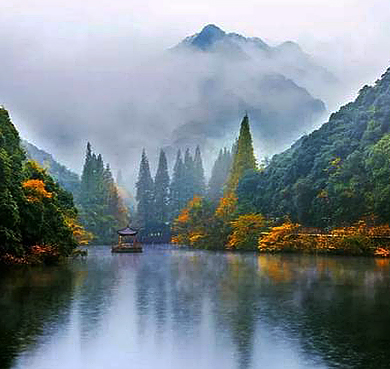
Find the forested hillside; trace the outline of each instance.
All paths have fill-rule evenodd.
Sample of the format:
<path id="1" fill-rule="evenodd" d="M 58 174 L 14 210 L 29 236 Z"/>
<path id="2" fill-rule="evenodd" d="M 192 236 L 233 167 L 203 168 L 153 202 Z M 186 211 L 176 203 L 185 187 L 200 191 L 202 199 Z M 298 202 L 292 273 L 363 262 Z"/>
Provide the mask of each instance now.
<path id="1" fill-rule="evenodd" d="M 65 189 L 73 194 L 74 197 L 77 197 L 78 192 L 80 189 L 80 180 L 78 175 L 70 170 L 66 167 L 55 160 L 52 155 L 38 148 L 34 145 L 24 140 L 23 139 L 22 144 L 26 151 L 27 157 L 37 162 L 46 169 L 51 176 Z"/>
<path id="2" fill-rule="evenodd" d="M 0 261 L 13 263 L 18 262 L 24 263 L 33 260 L 39 262 L 44 254 L 51 259 L 55 259 L 61 255 L 68 255 L 77 244 L 75 236 L 81 229 L 76 223 L 77 211 L 73 203 L 72 195 L 60 187 L 46 171 L 35 162 L 26 160 L 25 153 L 21 146 L 18 132 L 12 123 L 6 110 L 0 107 Z"/>
<path id="3" fill-rule="evenodd" d="M 328 226 L 352 223 L 363 216 L 373 214 L 377 216 L 383 221 L 390 222 L 390 68 L 372 87 L 364 86 L 355 101 L 344 106 L 330 117 L 329 121 L 319 129 L 297 141 L 290 149 L 273 157 L 269 165 L 261 172 L 247 173 L 240 182 L 237 192 L 241 212 L 255 211 L 268 216 L 279 217 L 288 215 L 294 220 L 308 226 Z"/>

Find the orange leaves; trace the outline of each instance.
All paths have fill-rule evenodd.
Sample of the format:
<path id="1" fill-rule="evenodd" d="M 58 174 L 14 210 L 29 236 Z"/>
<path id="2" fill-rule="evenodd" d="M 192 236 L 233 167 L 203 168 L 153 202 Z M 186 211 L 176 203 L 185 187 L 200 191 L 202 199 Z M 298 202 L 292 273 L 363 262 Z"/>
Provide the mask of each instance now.
<path id="1" fill-rule="evenodd" d="M 215 214 L 218 217 L 223 219 L 227 219 L 229 218 L 235 213 L 237 205 L 237 197 L 233 194 L 235 193 L 228 193 L 228 194 L 221 198 L 219 204 L 218 208 L 216 209 Z"/>
<path id="2" fill-rule="evenodd" d="M 390 251 L 387 249 L 380 247 L 379 247 L 375 250 L 374 255 L 376 256 L 383 257 L 387 258 L 390 257 Z M 383 263 L 382 264 L 383 266 Z"/>
<path id="3" fill-rule="evenodd" d="M 179 223 L 188 223 L 189 221 L 189 211 L 188 209 L 184 209 L 181 214 L 177 217 L 175 221 Z"/>
<path id="4" fill-rule="evenodd" d="M 52 198 L 53 194 L 45 189 L 45 185 L 43 181 L 41 180 L 34 179 L 30 179 L 22 183 L 22 186 L 25 191 L 28 201 L 33 202 L 40 201 L 45 198 Z"/>
<path id="5" fill-rule="evenodd" d="M 258 246 L 260 251 L 279 251 L 285 249 L 289 249 L 294 248 L 296 243 L 295 236 L 300 226 L 299 224 L 295 224 L 288 220 L 280 226 L 273 227 L 269 233 L 259 239 L 259 244 Z"/>
<path id="6" fill-rule="evenodd" d="M 262 229 L 265 225 L 265 220 L 262 215 L 254 214 L 249 214 L 245 215 L 241 215 L 235 220 L 231 222 L 232 229 L 232 233 L 229 237 L 227 246 L 230 248 L 243 249 L 248 249 L 255 248 L 259 236 Z"/>

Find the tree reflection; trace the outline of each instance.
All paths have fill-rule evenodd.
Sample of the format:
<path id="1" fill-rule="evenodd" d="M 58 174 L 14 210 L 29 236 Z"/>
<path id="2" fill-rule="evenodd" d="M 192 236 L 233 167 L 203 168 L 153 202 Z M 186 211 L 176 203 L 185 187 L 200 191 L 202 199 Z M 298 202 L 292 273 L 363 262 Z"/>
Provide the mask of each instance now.
<path id="1" fill-rule="evenodd" d="M 32 350 L 37 343 L 43 331 L 49 327 L 53 327 L 57 330 L 61 329 L 68 320 L 69 316 L 74 284 L 73 275 L 71 271 L 65 268 L 50 268 L 46 267 L 41 269 L 38 268 L 15 270 L 2 274 L 0 286 L 0 368 L 11 368 L 16 357 L 21 351 Z"/>

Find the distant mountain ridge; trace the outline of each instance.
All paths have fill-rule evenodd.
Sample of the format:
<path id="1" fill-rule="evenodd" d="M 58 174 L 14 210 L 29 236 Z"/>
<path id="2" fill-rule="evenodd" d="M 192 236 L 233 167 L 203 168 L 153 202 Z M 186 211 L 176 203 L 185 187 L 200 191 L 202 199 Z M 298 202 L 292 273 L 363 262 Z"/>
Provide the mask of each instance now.
<path id="1" fill-rule="evenodd" d="M 245 37 L 236 33 L 228 33 L 213 24 L 204 27 L 200 32 L 186 38 L 170 50 L 172 60 L 182 60 L 181 66 L 189 77 L 194 79 L 196 97 L 193 103 L 187 106 L 179 106 L 187 120 L 173 130 L 171 140 L 173 147 L 184 147 L 199 144 L 207 147 L 209 141 L 225 139 L 228 132 L 234 132 L 242 114 L 247 111 L 250 117 L 255 140 L 260 140 L 263 155 L 271 155 L 290 144 L 307 130 L 311 130 L 313 126 L 326 112 L 326 105 L 321 99 L 313 96 L 309 91 L 319 92 L 321 87 L 326 89 L 336 81 L 335 77 L 325 69 L 313 62 L 310 56 L 302 51 L 299 45 L 291 41 L 272 47 L 258 37 Z"/>
<path id="2" fill-rule="evenodd" d="M 220 28 L 213 24 L 209 24 L 204 27 L 201 32 L 195 34 L 187 37 L 172 49 L 178 51 L 184 50 L 189 48 L 200 51 L 207 52 L 215 52 L 227 55 L 228 51 L 242 54 L 240 58 L 251 58 L 253 52 L 258 52 L 267 58 L 276 60 L 288 56 L 292 64 L 298 61 L 305 64 L 305 68 L 310 68 L 321 74 L 323 78 L 331 82 L 337 82 L 337 78 L 325 68 L 318 65 L 314 62 L 308 54 L 303 51 L 299 44 L 293 41 L 287 41 L 283 42 L 278 45 L 273 47 L 269 45 L 259 37 L 246 37 L 236 33 L 227 33 Z"/>
<path id="3" fill-rule="evenodd" d="M 79 190 L 80 184 L 80 180 L 78 175 L 70 170 L 65 166 L 61 164 L 54 159 L 52 155 L 43 150 L 38 148 L 34 145 L 23 139 L 22 145 L 25 149 L 28 158 L 33 160 L 37 162 L 42 166 L 47 169 L 48 173 L 65 189 L 73 194 L 75 198 Z"/>

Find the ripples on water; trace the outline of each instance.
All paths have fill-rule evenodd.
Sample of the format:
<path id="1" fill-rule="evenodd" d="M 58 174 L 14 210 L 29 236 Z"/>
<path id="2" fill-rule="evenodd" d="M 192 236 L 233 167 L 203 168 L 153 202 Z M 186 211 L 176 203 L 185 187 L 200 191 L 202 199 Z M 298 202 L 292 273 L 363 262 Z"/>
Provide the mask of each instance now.
<path id="1" fill-rule="evenodd" d="M 135 368 L 140 369 L 293 368 L 389 368 L 390 290 L 389 260 L 361 258 L 242 254 L 175 249 L 168 246 L 146 246 L 143 254 L 110 254 L 110 247 L 91 247 L 87 261 L 76 261 L 56 267 L 20 269 L 0 275 L 0 368 L 47 369 L 84 369 Z"/>

